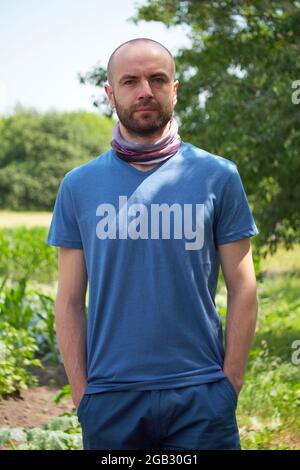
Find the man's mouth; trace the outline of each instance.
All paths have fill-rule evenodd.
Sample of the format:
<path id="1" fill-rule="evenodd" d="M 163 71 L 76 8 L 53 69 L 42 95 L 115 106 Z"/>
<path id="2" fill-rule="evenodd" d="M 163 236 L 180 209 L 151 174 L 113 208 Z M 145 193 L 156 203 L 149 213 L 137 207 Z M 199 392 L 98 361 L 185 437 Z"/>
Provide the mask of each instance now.
<path id="1" fill-rule="evenodd" d="M 141 108 L 139 108 L 134 111 L 137 112 L 143 112 L 156 111 L 156 109 L 155 108 L 143 107 Z"/>

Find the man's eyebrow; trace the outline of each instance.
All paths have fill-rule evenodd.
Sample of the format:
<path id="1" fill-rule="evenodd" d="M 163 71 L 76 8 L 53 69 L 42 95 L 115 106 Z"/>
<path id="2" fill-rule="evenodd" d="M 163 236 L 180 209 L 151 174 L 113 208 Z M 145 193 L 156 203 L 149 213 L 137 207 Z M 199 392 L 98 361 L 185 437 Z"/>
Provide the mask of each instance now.
<path id="1" fill-rule="evenodd" d="M 133 75 L 125 74 L 127 75 L 123 75 L 120 79 L 120 81 L 126 80 L 129 79 L 134 79 L 138 78 L 137 76 Z"/>
<path id="2" fill-rule="evenodd" d="M 166 73 L 162 72 L 156 72 L 152 74 L 151 73 L 150 78 L 157 77 L 163 77 L 168 80 L 169 80 L 169 76 Z M 134 75 L 128 74 L 124 74 L 126 75 L 121 76 L 120 80 L 119 80 L 120 82 L 126 80 L 134 79 L 138 79 L 139 77 Z"/>
<path id="3" fill-rule="evenodd" d="M 163 77 L 167 79 L 169 79 L 168 75 L 166 73 L 162 72 L 158 72 L 151 74 L 151 77 L 150 75 L 151 79 L 153 77 Z"/>
<path id="4" fill-rule="evenodd" d="M 124 75 L 120 78 L 122 79 L 135 78 L 137 78 L 137 76 L 128 74 Z"/>

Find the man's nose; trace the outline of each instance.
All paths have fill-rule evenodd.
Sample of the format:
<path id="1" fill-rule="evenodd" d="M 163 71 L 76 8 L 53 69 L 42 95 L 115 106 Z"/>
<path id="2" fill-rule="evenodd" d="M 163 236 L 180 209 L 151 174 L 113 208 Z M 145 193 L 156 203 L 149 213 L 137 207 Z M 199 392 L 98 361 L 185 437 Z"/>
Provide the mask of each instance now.
<path id="1" fill-rule="evenodd" d="M 153 97 L 153 93 L 150 85 L 148 81 L 149 80 L 143 80 L 139 83 L 138 94 L 138 98 L 141 99 L 147 97 Z"/>

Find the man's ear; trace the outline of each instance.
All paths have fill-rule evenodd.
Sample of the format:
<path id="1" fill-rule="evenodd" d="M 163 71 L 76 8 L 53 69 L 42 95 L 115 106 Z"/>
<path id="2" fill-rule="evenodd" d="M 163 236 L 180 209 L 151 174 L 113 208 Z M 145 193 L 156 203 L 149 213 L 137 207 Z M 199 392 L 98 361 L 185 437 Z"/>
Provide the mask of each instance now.
<path id="1" fill-rule="evenodd" d="M 174 95 L 173 101 L 174 107 L 177 102 L 177 92 L 179 85 L 179 84 L 178 80 L 175 80 L 174 85 L 174 90 L 175 94 Z"/>
<path id="2" fill-rule="evenodd" d="M 105 92 L 108 98 L 111 108 L 114 109 L 115 107 L 115 102 L 114 98 L 113 91 L 112 87 L 107 83 L 104 86 Z"/>

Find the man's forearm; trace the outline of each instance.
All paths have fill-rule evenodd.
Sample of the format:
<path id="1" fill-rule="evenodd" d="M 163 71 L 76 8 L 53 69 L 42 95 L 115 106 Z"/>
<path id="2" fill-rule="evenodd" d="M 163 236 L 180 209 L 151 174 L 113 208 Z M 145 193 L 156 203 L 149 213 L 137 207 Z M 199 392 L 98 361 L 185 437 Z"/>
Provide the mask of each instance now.
<path id="1" fill-rule="evenodd" d="M 238 293 L 228 294 L 227 313 L 226 325 L 225 348 L 224 371 L 230 378 L 238 393 L 242 387 L 244 374 L 247 364 L 249 354 L 254 336 L 257 316 L 257 297 L 256 290 L 240 289 Z"/>
<path id="2" fill-rule="evenodd" d="M 63 360 L 64 365 L 69 382 L 71 386 L 73 399 L 76 406 L 84 391 L 87 384 L 86 359 L 86 324 L 87 324 L 85 307 L 75 307 L 65 306 L 60 303 L 56 303 L 55 311 L 56 313 L 56 328 L 58 343 L 58 347 Z"/>

